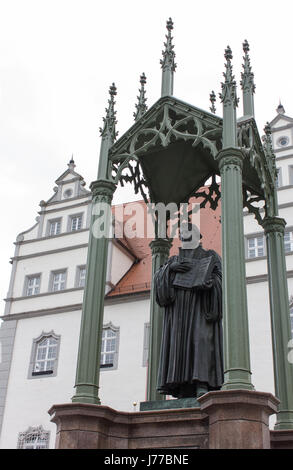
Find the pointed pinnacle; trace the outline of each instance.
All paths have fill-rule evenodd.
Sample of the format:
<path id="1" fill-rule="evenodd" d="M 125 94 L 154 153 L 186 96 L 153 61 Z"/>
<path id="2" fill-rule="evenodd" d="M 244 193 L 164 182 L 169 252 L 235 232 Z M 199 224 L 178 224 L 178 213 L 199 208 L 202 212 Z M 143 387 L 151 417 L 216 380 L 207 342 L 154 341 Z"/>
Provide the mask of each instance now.
<path id="1" fill-rule="evenodd" d="M 109 89 L 110 98 L 108 101 L 108 108 L 106 108 L 106 116 L 107 117 L 103 118 L 104 126 L 103 128 L 100 128 L 100 133 L 103 138 L 107 135 L 109 135 L 113 142 L 115 140 L 117 135 L 118 135 L 118 132 L 116 132 L 115 125 L 117 124 L 116 115 L 116 111 L 114 111 L 114 104 L 115 106 L 114 96 L 117 95 L 117 89 L 114 82 L 112 84 Z"/>
<path id="2" fill-rule="evenodd" d="M 250 49 L 248 41 L 245 39 L 243 43 L 243 50 L 246 55 L 248 53 Z"/>
<path id="3" fill-rule="evenodd" d="M 229 45 L 228 45 L 226 49 L 225 48 L 225 52 L 224 56 L 227 61 L 233 60 L 231 59 L 233 58 L 232 51 Z"/>
<path id="4" fill-rule="evenodd" d="M 163 70 L 168 69 L 175 71 L 176 65 L 174 60 L 175 58 L 174 46 L 172 43 L 172 39 L 171 32 L 173 29 L 173 22 L 171 18 L 168 19 L 166 23 L 166 27 L 168 31 L 168 33 L 166 36 L 167 41 L 165 42 L 164 43 L 165 49 L 166 50 L 162 51 L 163 59 L 160 60 L 160 63 L 163 69 Z"/>
<path id="5" fill-rule="evenodd" d="M 248 54 L 250 48 L 247 40 L 244 40 L 243 45 L 243 50 L 245 54 L 243 58 L 244 60 L 244 64 L 242 65 L 243 69 L 243 71 L 241 74 L 241 80 L 240 84 L 242 88 L 245 92 L 249 92 L 254 93 L 255 91 L 254 76 L 250 63 L 250 58 Z"/>
<path id="6" fill-rule="evenodd" d="M 264 131 L 267 136 L 271 135 L 272 131 L 271 130 L 271 126 L 269 122 L 267 122 L 264 128 Z"/>
<path id="7" fill-rule="evenodd" d="M 233 57 L 231 48 L 228 46 L 226 47 L 224 56 L 226 60 L 225 67 L 227 71 L 223 73 L 225 80 L 225 82 L 221 84 L 222 88 L 222 93 L 219 94 L 221 100 L 224 104 L 224 106 L 233 104 L 234 108 L 238 105 L 239 100 L 236 95 L 236 85 L 235 78 L 233 74 L 232 66 L 231 61 Z"/>
<path id="8" fill-rule="evenodd" d="M 210 99 L 212 106 L 210 107 L 210 111 L 214 114 L 216 113 L 216 109 L 215 104 L 216 100 L 216 96 L 213 90 L 210 95 Z"/>
<path id="9" fill-rule="evenodd" d="M 138 102 L 135 106 L 137 111 L 133 113 L 136 122 L 141 117 L 145 114 L 145 113 L 147 109 L 147 105 L 146 104 L 147 98 L 145 98 L 145 91 L 144 86 L 146 83 L 146 77 L 144 73 L 140 76 L 140 81 L 141 87 L 139 91 Z"/>

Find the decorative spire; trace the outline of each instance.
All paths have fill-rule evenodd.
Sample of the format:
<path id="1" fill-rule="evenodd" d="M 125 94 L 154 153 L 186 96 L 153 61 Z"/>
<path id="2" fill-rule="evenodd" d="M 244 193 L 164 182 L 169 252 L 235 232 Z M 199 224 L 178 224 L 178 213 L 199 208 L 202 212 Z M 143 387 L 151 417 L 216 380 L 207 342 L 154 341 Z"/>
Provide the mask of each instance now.
<path id="1" fill-rule="evenodd" d="M 210 100 L 211 104 L 210 111 L 214 114 L 216 113 L 216 109 L 215 104 L 216 100 L 216 96 L 213 90 L 210 95 Z"/>
<path id="2" fill-rule="evenodd" d="M 226 72 L 222 73 L 225 79 L 225 83 L 221 83 L 222 89 L 222 93 L 219 94 L 221 101 L 225 105 L 223 107 L 233 105 L 234 108 L 236 108 L 239 100 L 236 95 L 236 84 L 235 77 L 233 73 L 231 61 L 233 57 L 232 52 L 230 46 L 226 47 L 224 56 L 226 60 L 225 69 L 226 67 Z"/>
<path id="3" fill-rule="evenodd" d="M 136 121 L 142 117 L 145 113 L 147 109 L 147 105 L 146 104 L 147 98 L 145 98 L 145 89 L 144 87 L 146 83 L 146 77 L 144 73 L 140 76 L 140 81 L 141 87 L 139 91 L 138 102 L 135 106 L 137 110 L 133 113 L 135 120 Z"/>
<path id="4" fill-rule="evenodd" d="M 112 83 L 109 90 L 110 98 L 108 101 L 108 108 L 106 108 L 106 116 L 107 117 L 103 118 L 104 126 L 103 128 L 100 128 L 100 133 L 102 137 L 104 137 L 109 136 L 113 143 L 119 133 L 117 131 L 116 133 L 116 129 L 115 125 L 117 124 L 116 115 L 116 111 L 114 111 L 114 106 L 115 104 L 114 97 L 117 93 L 117 89 L 114 83 Z"/>
<path id="5" fill-rule="evenodd" d="M 110 98 L 108 101 L 108 108 L 106 108 L 106 116 L 107 117 L 103 118 L 104 124 L 103 128 L 100 128 L 100 133 L 102 138 L 101 142 L 99 162 L 98 173 L 98 179 L 108 179 L 109 177 L 108 166 L 109 168 L 109 150 L 113 144 L 118 134 L 115 127 L 117 123 L 116 116 L 116 111 L 114 111 L 114 104 L 115 106 L 114 96 L 118 93 L 115 84 L 113 83 L 109 90 Z"/>
<path id="6" fill-rule="evenodd" d="M 236 93 L 236 85 L 235 78 L 233 74 L 231 61 L 233 56 L 232 57 L 232 53 L 231 48 L 228 46 L 226 47 L 224 56 L 226 60 L 225 66 L 226 70 L 223 74 L 225 79 L 225 83 L 221 83 L 222 89 L 222 93 L 219 94 L 221 101 L 223 104 L 223 148 L 232 147 L 236 147 L 237 143 L 237 127 L 236 108 L 238 104 L 238 99 Z"/>
<path id="7" fill-rule="evenodd" d="M 72 156 L 68 164 L 68 167 L 70 170 L 74 170 L 75 166 L 76 167 L 73 157 L 73 153 Z"/>
<path id="8" fill-rule="evenodd" d="M 174 46 L 172 42 L 173 37 L 171 36 L 171 32 L 173 29 L 173 23 L 170 17 L 166 25 L 168 32 L 166 36 L 166 42 L 164 42 L 165 49 L 166 50 L 162 51 L 163 59 L 159 60 L 162 68 L 162 96 L 171 95 L 173 94 L 173 75 L 176 69 L 175 58 Z"/>
<path id="9" fill-rule="evenodd" d="M 254 75 L 250 63 L 250 58 L 248 54 L 249 50 L 250 50 L 249 45 L 247 39 L 243 43 L 244 58 L 243 71 L 241 74 L 241 82 L 240 82 L 243 92 L 243 111 L 244 115 L 250 115 L 254 116 L 254 102 L 253 95 L 255 92 Z"/>
<path id="10" fill-rule="evenodd" d="M 285 114 L 285 110 L 282 104 L 281 105 L 281 101 L 279 99 L 279 104 L 276 110 L 278 114 Z"/>

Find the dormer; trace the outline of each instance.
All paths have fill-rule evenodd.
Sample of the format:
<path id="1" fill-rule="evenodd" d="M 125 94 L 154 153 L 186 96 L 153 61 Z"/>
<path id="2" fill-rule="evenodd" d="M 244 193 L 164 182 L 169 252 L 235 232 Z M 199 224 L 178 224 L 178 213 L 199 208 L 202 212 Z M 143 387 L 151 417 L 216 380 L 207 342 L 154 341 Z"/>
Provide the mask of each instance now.
<path id="1" fill-rule="evenodd" d="M 76 166 L 72 157 L 68 164 L 68 168 L 55 182 L 57 186 L 53 188 L 55 194 L 44 204 L 47 205 L 52 204 L 58 202 L 63 202 L 70 199 L 88 195 L 91 193 L 84 188 L 85 184 L 86 184 L 82 176 L 75 171 Z"/>
<path id="2" fill-rule="evenodd" d="M 271 125 L 273 140 L 274 151 L 277 152 L 277 156 L 278 158 L 278 153 L 287 150 L 292 150 L 293 146 L 293 119 L 290 117 L 285 115 L 285 110 L 282 104 L 280 102 L 276 110 L 278 115 L 271 121 Z"/>

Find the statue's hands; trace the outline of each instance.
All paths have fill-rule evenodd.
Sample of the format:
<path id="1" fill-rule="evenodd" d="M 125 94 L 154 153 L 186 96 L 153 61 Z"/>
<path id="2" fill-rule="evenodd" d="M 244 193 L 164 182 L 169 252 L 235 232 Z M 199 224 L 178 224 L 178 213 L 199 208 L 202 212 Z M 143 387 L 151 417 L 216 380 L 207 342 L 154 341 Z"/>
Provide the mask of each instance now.
<path id="1" fill-rule="evenodd" d="M 178 272 L 186 272 L 190 270 L 192 266 L 192 263 L 188 261 L 184 261 L 178 262 L 175 261 L 171 263 L 170 266 L 171 271 Z"/>

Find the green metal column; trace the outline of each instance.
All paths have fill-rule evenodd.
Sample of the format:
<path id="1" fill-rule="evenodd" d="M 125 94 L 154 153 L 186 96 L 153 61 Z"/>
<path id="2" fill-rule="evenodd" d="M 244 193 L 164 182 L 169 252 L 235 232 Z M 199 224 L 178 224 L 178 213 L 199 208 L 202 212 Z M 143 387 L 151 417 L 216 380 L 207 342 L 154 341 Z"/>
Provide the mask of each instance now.
<path id="1" fill-rule="evenodd" d="M 111 218 L 111 202 L 116 185 L 106 180 L 97 180 L 91 184 L 91 188 L 93 195 L 93 209 L 90 232 L 87 260 L 87 270 L 83 304 L 79 348 L 76 377 L 76 392 L 72 400 L 74 402 L 100 404 L 100 400 L 98 395 L 102 330 L 103 326 L 104 300 L 107 264 L 108 242 L 108 234 Z M 95 223 L 99 221 L 100 216 L 102 214 L 105 226 L 104 228 L 106 236 L 100 237 L 95 237 Z"/>
<path id="2" fill-rule="evenodd" d="M 223 275 L 223 305 L 224 339 L 224 382 L 223 389 L 254 389 L 251 381 L 247 301 L 245 267 L 242 187 L 242 175 L 243 153 L 237 148 L 227 148 L 218 155 L 221 178 L 222 240 Z"/>
<path id="3" fill-rule="evenodd" d="M 277 217 L 265 217 L 263 224 L 267 245 L 267 256 L 270 298 L 271 321 L 275 386 L 275 393 L 280 402 L 275 429 L 279 430 L 284 429 L 293 429 L 293 365 L 288 362 L 288 343 L 291 339 L 291 333 L 286 266 L 284 250 L 284 231 L 286 223 L 284 219 Z"/>
<path id="4" fill-rule="evenodd" d="M 165 396 L 157 392 L 157 377 L 162 333 L 163 315 L 164 309 L 159 306 L 156 302 L 153 279 L 156 272 L 168 259 L 170 250 L 172 244 L 170 240 L 158 238 L 152 241 L 150 245 L 152 252 L 152 281 L 151 290 L 150 313 L 150 333 L 149 352 L 148 367 L 147 390 L 147 401 L 164 400 Z"/>
<path id="5" fill-rule="evenodd" d="M 244 156 L 237 146 L 236 108 L 238 101 L 236 94 L 236 84 L 232 71 L 232 52 L 229 45 L 225 51 L 226 64 L 225 81 L 222 85 L 222 92 L 221 97 L 223 104 L 223 149 L 217 156 L 221 178 L 222 240 L 223 274 L 223 305 L 224 339 L 224 380 L 223 389 L 246 389 L 250 390 L 255 389 L 251 383 L 249 340 L 246 285 L 245 266 L 244 243 L 243 212 L 242 177 L 242 171 Z"/>
<path id="6" fill-rule="evenodd" d="M 251 68 L 249 54 L 248 55 L 249 49 L 249 45 L 246 39 L 243 44 L 244 58 L 243 71 L 241 74 L 241 85 L 243 92 L 243 114 L 246 116 L 254 116 L 254 96 L 255 88 L 254 79 L 254 75 Z"/>

